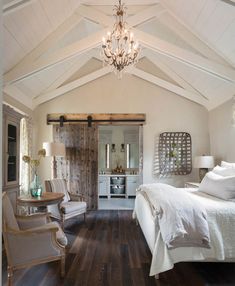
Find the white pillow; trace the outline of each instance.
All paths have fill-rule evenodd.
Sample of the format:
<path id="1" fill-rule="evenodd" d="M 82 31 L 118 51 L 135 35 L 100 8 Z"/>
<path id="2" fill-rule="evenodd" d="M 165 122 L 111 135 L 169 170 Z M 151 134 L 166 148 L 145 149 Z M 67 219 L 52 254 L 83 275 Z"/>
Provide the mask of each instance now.
<path id="1" fill-rule="evenodd" d="M 199 191 L 203 192 L 208 194 L 222 199 L 227 200 L 235 199 L 235 176 L 231 176 L 225 177 L 218 175 L 211 171 L 206 174 L 201 183 L 199 186 Z"/>
<path id="2" fill-rule="evenodd" d="M 221 167 L 217 165 L 212 171 L 212 172 L 216 174 L 224 177 L 231 176 L 235 176 L 235 168 L 229 168 Z"/>
<path id="3" fill-rule="evenodd" d="M 221 161 L 221 167 L 230 168 L 235 168 L 235 163 L 230 163 L 225 161 Z"/>

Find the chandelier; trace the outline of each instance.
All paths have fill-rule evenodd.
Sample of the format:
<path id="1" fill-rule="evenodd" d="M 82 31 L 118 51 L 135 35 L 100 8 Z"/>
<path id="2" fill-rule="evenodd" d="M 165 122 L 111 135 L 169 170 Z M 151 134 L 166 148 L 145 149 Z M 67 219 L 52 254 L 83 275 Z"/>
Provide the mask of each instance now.
<path id="1" fill-rule="evenodd" d="M 121 0 L 119 0 L 119 4 L 114 6 L 116 21 L 113 28 L 113 31 L 107 33 L 107 38 L 103 37 L 102 42 L 102 52 L 103 60 L 105 65 L 110 65 L 114 71 L 118 74 L 119 78 L 121 78 L 123 69 L 130 65 L 137 63 L 140 49 L 138 42 L 135 42 L 133 33 L 126 27 L 126 23 L 124 19 L 126 7 L 121 2 Z"/>

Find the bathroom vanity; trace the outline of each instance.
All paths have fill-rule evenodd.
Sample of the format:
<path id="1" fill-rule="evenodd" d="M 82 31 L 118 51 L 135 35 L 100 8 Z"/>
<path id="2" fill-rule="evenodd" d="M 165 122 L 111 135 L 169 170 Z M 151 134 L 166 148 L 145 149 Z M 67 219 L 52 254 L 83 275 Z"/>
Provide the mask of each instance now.
<path id="1" fill-rule="evenodd" d="M 108 198 L 121 197 L 125 198 L 134 197 L 136 194 L 136 190 L 140 184 L 140 179 L 139 175 L 126 175 L 106 174 L 104 175 L 99 175 L 99 186 L 98 184 L 99 192 L 99 197 L 104 197 Z"/>

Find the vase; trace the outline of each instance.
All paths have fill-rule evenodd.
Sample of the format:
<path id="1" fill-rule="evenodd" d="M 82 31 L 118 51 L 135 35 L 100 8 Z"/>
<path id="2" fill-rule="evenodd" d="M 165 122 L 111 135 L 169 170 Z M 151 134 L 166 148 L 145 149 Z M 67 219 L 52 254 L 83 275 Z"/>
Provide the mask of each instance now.
<path id="1" fill-rule="evenodd" d="M 39 176 L 36 174 L 34 174 L 34 178 L 30 185 L 30 192 L 33 198 L 34 197 L 38 197 L 42 196 L 43 188 L 40 182 Z"/>

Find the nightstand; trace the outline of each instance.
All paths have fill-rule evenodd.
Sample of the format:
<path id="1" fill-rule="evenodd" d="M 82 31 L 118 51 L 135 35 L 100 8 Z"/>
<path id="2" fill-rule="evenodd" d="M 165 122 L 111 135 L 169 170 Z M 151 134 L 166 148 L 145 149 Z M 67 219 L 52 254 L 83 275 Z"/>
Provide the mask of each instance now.
<path id="1" fill-rule="evenodd" d="M 185 184 L 185 188 L 198 188 L 200 184 L 201 183 L 193 182 L 186 182 Z"/>

